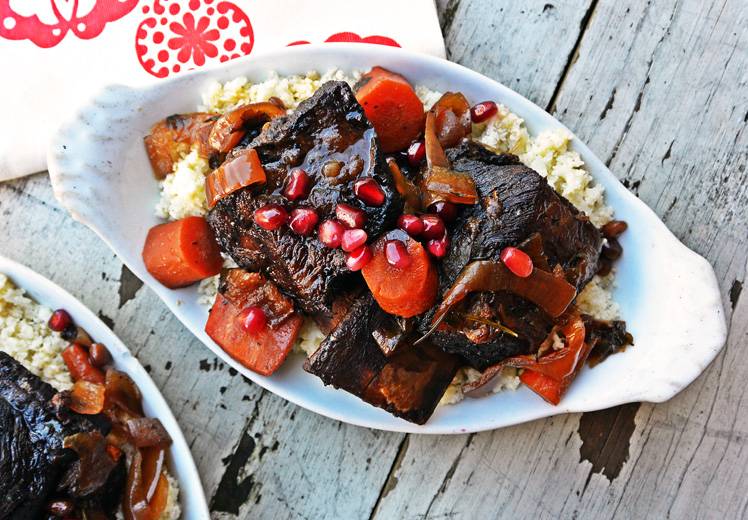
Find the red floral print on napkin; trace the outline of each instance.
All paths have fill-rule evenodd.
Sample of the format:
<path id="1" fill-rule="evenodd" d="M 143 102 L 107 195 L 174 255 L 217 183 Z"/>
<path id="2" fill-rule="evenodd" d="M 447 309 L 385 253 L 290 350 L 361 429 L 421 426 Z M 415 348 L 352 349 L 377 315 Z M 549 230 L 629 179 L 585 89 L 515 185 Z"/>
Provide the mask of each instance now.
<path id="1" fill-rule="evenodd" d="M 60 43 L 70 30 L 78 37 L 86 40 L 96 38 L 103 30 L 107 23 L 118 20 L 130 12 L 136 7 L 138 0 L 94 0 L 93 5 L 87 1 L 87 7 L 82 8 L 79 0 L 26 0 L 22 3 L 16 3 L 15 7 L 21 12 L 16 12 L 10 4 L 11 0 L 0 0 L 0 38 L 11 40 L 29 40 L 40 48 L 51 48 Z"/>
<path id="2" fill-rule="evenodd" d="M 366 43 L 370 43 L 397 47 L 401 47 L 399 43 L 393 39 L 388 37 L 377 35 L 368 36 L 363 38 L 357 34 L 352 32 L 340 32 L 332 35 L 325 40 L 325 42 L 343 42 Z M 286 45 L 289 46 L 294 46 L 306 44 L 310 44 L 310 41 L 304 40 L 297 40 Z"/>
<path id="3" fill-rule="evenodd" d="M 250 53 L 254 43 L 254 35 L 249 18 L 240 8 L 231 2 L 210 0 L 192 0 L 185 2 L 166 0 L 155 0 L 152 7 L 144 6 L 143 13 L 147 16 L 138 27 L 135 45 L 139 62 L 146 71 L 157 77 L 162 78 L 174 73 L 202 66 L 211 61 L 224 62 Z"/>

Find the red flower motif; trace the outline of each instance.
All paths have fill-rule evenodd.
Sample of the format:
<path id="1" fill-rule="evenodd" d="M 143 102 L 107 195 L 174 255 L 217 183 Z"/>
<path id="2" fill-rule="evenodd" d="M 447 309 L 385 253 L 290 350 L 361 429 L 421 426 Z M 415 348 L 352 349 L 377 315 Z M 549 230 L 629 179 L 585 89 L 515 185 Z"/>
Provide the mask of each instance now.
<path id="1" fill-rule="evenodd" d="M 153 5 L 142 5 L 142 12 L 146 17 L 138 27 L 135 39 L 135 48 L 139 62 L 146 71 L 156 77 L 162 78 L 174 73 L 199 67 L 211 62 L 215 63 L 227 61 L 250 53 L 254 43 L 254 35 L 249 18 L 238 6 L 228 1 L 203 0 L 153 0 Z"/>
<path id="2" fill-rule="evenodd" d="M 202 66 L 205 62 L 205 56 L 212 58 L 216 57 L 218 53 L 217 47 L 209 42 L 218 40 L 219 36 L 219 31 L 215 29 L 206 30 L 210 24 L 209 17 L 201 17 L 195 26 L 195 19 L 192 14 L 188 12 L 184 15 L 183 20 L 184 25 L 177 22 L 173 22 L 168 26 L 172 32 L 178 36 L 171 38 L 168 42 L 168 47 L 173 50 L 179 49 L 177 56 L 178 60 L 182 63 L 187 63 L 191 56 L 196 66 Z"/>
<path id="3" fill-rule="evenodd" d="M 81 39 L 88 40 L 95 38 L 102 32 L 107 24 L 123 17 L 135 8 L 139 0 L 95 0 L 93 5 L 86 10 L 81 8 L 78 0 L 66 3 L 71 4 L 71 9 L 63 15 L 56 2 L 51 0 L 49 8 L 56 21 L 51 25 L 43 22 L 38 13 L 27 16 L 16 13 L 10 4 L 10 0 L 0 0 L 0 38 L 11 40 L 28 40 L 40 48 L 50 48 L 55 46 L 63 40 L 68 32 L 72 32 Z M 37 2 L 30 9 L 43 7 L 44 2 Z M 21 6 L 25 5 L 19 2 Z"/>
<path id="4" fill-rule="evenodd" d="M 351 32 L 340 32 L 332 35 L 325 40 L 325 42 L 340 42 L 369 43 L 391 46 L 401 48 L 400 44 L 392 38 L 378 35 L 367 36 L 362 38 L 358 34 Z M 308 44 L 311 42 L 305 40 L 297 40 L 286 45 L 289 46 L 294 46 Z"/>

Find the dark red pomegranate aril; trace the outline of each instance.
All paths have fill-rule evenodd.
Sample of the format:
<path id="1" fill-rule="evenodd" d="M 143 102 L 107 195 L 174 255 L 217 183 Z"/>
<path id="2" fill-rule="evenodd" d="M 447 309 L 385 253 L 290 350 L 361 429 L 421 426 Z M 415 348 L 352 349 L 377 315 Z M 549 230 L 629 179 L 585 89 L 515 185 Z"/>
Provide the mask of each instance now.
<path id="1" fill-rule="evenodd" d="M 256 210 L 254 214 L 254 221 L 262 228 L 268 230 L 276 230 L 285 224 L 288 218 L 288 213 L 283 207 L 277 204 L 269 204 Z"/>
<path id="2" fill-rule="evenodd" d="M 248 332 L 257 332 L 261 331 L 265 328 L 267 320 L 266 316 L 263 310 L 258 307 L 253 306 L 245 309 L 239 314 L 240 326 Z"/>
<path id="3" fill-rule="evenodd" d="M 297 234 L 305 236 L 310 234 L 318 223 L 319 218 L 315 210 L 310 208 L 296 208 L 291 213 L 289 223 L 289 227 Z"/>
<path id="4" fill-rule="evenodd" d="M 398 218 L 397 225 L 398 228 L 403 230 L 411 236 L 415 237 L 419 235 L 423 232 L 424 228 L 424 224 L 422 220 L 418 216 L 409 214 L 403 214 Z"/>
<path id="5" fill-rule="evenodd" d="M 311 190 L 311 180 L 308 174 L 303 169 L 295 169 L 290 174 L 286 188 L 284 192 L 287 198 L 293 202 L 307 198 Z"/>
<path id="6" fill-rule="evenodd" d="M 385 194 L 378 182 L 373 178 L 369 177 L 357 180 L 354 185 L 354 195 L 368 206 L 381 206 L 385 200 Z"/>
<path id="7" fill-rule="evenodd" d="M 437 240 L 443 237 L 445 233 L 445 228 L 444 221 L 437 214 L 428 214 L 421 217 L 424 227 L 424 229 L 420 236 L 427 240 Z"/>
<path id="8" fill-rule="evenodd" d="M 54 311 L 49 320 L 48 325 L 50 329 L 56 332 L 62 332 L 72 323 L 72 319 L 68 312 L 63 309 L 59 309 Z"/>
<path id="9" fill-rule="evenodd" d="M 412 259 L 408 251 L 406 244 L 399 240 L 390 240 L 385 243 L 384 251 L 387 262 L 392 266 L 396 268 L 401 269 L 408 267 L 412 263 Z"/>
<path id="10" fill-rule="evenodd" d="M 438 201 L 429 206 L 428 211 L 438 215 L 446 222 L 452 221 L 457 215 L 458 210 L 457 205 L 451 202 L 447 201 Z"/>
<path id="11" fill-rule="evenodd" d="M 426 157 L 426 149 L 424 141 L 414 141 L 409 147 L 407 151 L 408 160 L 411 166 L 418 167 Z"/>
<path id="12" fill-rule="evenodd" d="M 427 241 L 426 248 L 429 253 L 436 258 L 441 258 L 446 255 L 448 249 L 450 244 L 450 240 L 447 234 L 445 232 L 442 237 L 438 239 L 434 239 Z"/>
<path id="13" fill-rule="evenodd" d="M 473 123 L 479 123 L 483 122 L 492 117 L 498 112 L 498 107 L 494 102 L 490 101 L 479 103 L 471 108 L 471 118 Z"/>
<path id="14" fill-rule="evenodd" d="M 318 235 L 321 242 L 326 246 L 330 248 L 336 248 L 340 246 L 345 229 L 340 223 L 330 219 L 327 219 L 321 223 L 318 229 Z"/>
<path id="15" fill-rule="evenodd" d="M 350 253 L 346 259 L 346 266 L 352 271 L 358 271 L 370 262 L 373 257 L 372 249 L 367 245 L 362 245 L 362 246 Z"/>
<path id="16" fill-rule="evenodd" d="M 533 264 L 531 259 L 527 254 L 516 248 L 512 247 L 506 247 L 502 252 L 500 257 L 502 262 L 508 267 L 510 271 L 519 277 L 524 278 L 530 276 L 533 270 Z"/>
<path id="17" fill-rule="evenodd" d="M 368 237 L 366 231 L 359 229 L 355 229 L 351 230 L 346 230 L 343 234 L 341 245 L 344 252 L 351 252 L 362 246 L 366 241 Z"/>
<path id="18" fill-rule="evenodd" d="M 342 203 L 337 205 L 335 209 L 336 218 L 346 229 L 359 229 L 364 227 L 367 219 L 366 213 L 362 210 L 346 204 Z"/>

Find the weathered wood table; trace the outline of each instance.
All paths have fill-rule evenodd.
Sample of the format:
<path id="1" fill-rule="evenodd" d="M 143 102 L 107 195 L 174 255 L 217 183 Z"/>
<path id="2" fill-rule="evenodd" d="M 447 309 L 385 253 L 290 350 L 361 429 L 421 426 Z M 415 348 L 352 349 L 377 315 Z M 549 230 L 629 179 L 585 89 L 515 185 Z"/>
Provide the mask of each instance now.
<path id="1" fill-rule="evenodd" d="M 563 415 L 496 431 L 469 435 L 427 436 L 386 433 L 343 424 L 311 413 L 270 394 L 224 366 L 174 318 L 158 298 L 138 281 L 90 230 L 72 221 L 54 198 L 46 173 L 0 185 L 0 253 L 26 264 L 67 288 L 106 321 L 148 369 L 176 414 L 192 449 L 215 518 L 535 518 L 739 518 L 748 516 L 748 360 L 742 350 L 748 340 L 748 298 L 741 296 L 748 253 L 748 12 L 745 0 L 631 0 L 499 1 L 439 0 L 439 10 L 450 59 L 495 78 L 556 115 L 599 155 L 622 182 L 654 209 L 676 235 L 715 266 L 731 331 L 726 348 L 699 379 L 669 402 L 660 404 L 637 403 L 595 413 Z"/>

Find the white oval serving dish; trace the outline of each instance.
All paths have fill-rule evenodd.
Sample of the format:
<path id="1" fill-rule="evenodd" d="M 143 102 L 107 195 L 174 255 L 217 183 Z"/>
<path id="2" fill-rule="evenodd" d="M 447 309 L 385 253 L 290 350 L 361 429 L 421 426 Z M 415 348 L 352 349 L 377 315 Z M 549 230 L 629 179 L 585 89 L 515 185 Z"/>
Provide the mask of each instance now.
<path id="1" fill-rule="evenodd" d="M 348 72 L 378 65 L 403 74 L 409 81 L 441 91 L 462 91 L 471 103 L 491 99 L 500 102 L 524 119 L 531 134 L 565 127 L 550 115 L 515 92 L 475 72 L 445 60 L 374 45 L 348 44 L 326 44 L 293 47 L 266 54 L 253 55 L 140 88 L 113 85 L 99 92 L 61 126 L 49 146 L 48 165 L 56 197 L 75 219 L 91 227 L 138 277 L 145 281 L 178 317 L 211 350 L 251 380 L 286 399 L 318 413 L 349 423 L 386 430 L 422 433 L 460 433 L 494 429 L 560 413 L 597 410 L 633 401 L 662 402 L 672 397 L 694 380 L 716 356 L 726 340 L 726 326 L 718 287 L 712 267 L 704 259 L 681 244 L 645 204 L 629 192 L 584 144 L 574 137 L 571 147 L 580 153 L 593 177 L 606 188 L 607 202 L 616 209 L 616 218 L 628 221 L 629 231 L 620 238 L 625 253 L 616 266 L 618 287 L 613 293 L 636 344 L 592 369 L 584 368 L 556 408 L 524 388 L 439 408 L 425 426 L 411 425 L 344 392 L 324 387 L 320 380 L 303 371 L 301 356 L 292 355 L 274 375 L 266 377 L 250 372 L 223 352 L 204 332 L 208 309 L 198 304 L 196 287 L 170 291 L 154 280 L 145 268 L 140 254 L 149 228 L 162 222 L 153 214 L 159 191 L 141 141 L 153 124 L 174 113 L 193 113 L 209 83 L 245 76 L 254 81 L 263 81 L 271 70 L 284 75 L 338 67 Z"/>
<path id="2" fill-rule="evenodd" d="M 142 394 L 144 411 L 149 417 L 157 417 L 162 423 L 171 436 L 173 443 L 169 449 L 168 465 L 169 471 L 179 484 L 179 501 L 182 511 L 181 519 L 210 519 L 207 503 L 199 476 L 189 448 L 178 424 L 162 395 L 146 371 L 114 333 L 91 311 L 68 292 L 36 272 L 0 255 L 0 273 L 4 274 L 17 286 L 25 290 L 27 295 L 39 303 L 51 309 L 63 308 L 69 312 L 76 323 L 82 327 L 97 341 L 104 344 L 112 355 L 116 368 L 128 374 L 138 386 Z"/>

